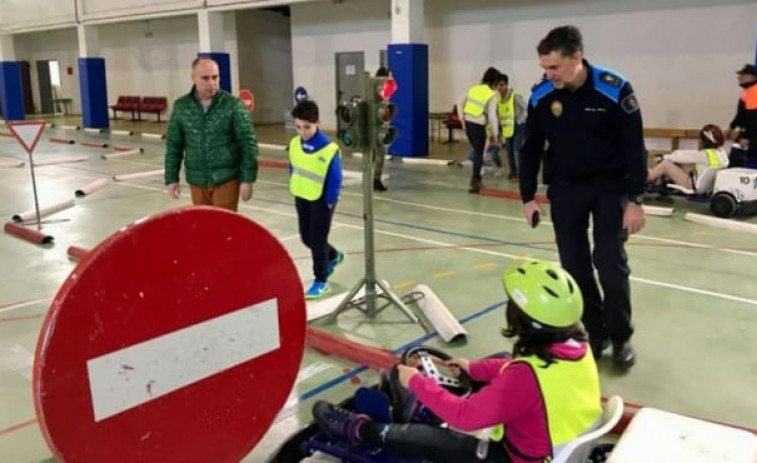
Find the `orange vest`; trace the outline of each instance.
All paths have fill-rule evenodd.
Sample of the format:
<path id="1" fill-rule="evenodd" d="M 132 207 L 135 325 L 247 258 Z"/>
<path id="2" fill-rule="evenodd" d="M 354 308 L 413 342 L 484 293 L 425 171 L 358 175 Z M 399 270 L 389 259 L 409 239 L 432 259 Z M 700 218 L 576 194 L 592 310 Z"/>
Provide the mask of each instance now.
<path id="1" fill-rule="evenodd" d="M 752 84 L 751 86 L 743 91 L 740 99 L 744 102 L 746 110 L 757 110 L 757 84 Z"/>

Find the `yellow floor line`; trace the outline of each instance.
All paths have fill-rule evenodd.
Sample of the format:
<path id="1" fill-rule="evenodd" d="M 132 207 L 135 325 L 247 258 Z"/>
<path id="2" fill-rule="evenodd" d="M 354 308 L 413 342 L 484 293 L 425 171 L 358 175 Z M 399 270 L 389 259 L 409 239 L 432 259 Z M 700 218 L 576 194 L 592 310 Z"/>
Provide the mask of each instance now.
<path id="1" fill-rule="evenodd" d="M 399 290 L 413 286 L 417 282 L 414 280 L 407 280 L 400 282 L 393 285 L 394 289 Z"/>
<path id="2" fill-rule="evenodd" d="M 483 262 L 485 263 L 476 264 L 475 267 L 476 270 L 482 270 L 489 269 L 493 268 L 497 266 L 497 264 L 492 262 Z"/>
<path id="3" fill-rule="evenodd" d="M 455 275 L 455 272 L 451 271 L 443 271 L 439 272 L 436 272 L 434 275 L 435 278 L 439 279 L 443 278 L 447 278 Z"/>

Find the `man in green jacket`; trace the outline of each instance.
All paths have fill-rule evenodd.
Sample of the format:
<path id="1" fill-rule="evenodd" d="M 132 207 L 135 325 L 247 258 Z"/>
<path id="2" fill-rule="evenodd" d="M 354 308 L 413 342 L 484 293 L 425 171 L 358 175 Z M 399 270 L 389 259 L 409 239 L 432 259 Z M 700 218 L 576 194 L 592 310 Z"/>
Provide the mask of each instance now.
<path id="1" fill-rule="evenodd" d="M 237 211 L 239 198 L 247 202 L 252 196 L 252 183 L 256 180 L 258 147 L 251 118 L 242 101 L 227 92 L 219 89 L 219 67 L 213 59 L 197 58 L 192 62 L 192 76 L 193 86 L 190 92 L 175 101 L 169 123 L 166 140 L 165 169 L 165 182 L 168 194 L 177 200 L 180 196 L 179 175 L 183 159 L 186 169 L 186 179 L 190 186 L 193 205 L 211 205 Z"/>

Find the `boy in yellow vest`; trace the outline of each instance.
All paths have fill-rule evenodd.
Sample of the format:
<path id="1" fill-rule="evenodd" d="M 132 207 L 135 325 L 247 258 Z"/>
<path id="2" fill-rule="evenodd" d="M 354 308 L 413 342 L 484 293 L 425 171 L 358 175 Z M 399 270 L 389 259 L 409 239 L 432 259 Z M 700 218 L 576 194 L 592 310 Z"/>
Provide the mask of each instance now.
<path id="1" fill-rule="evenodd" d="M 451 367 L 465 370 L 474 381 L 485 383 L 478 391 L 466 397 L 455 396 L 431 379 L 421 375 L 417 369 L 402 365 L 398 365 L 399 382 L 439 418 L 448 424 L 448 428 L 415 423 L 407 424 L 383 423 L 322 401 L 313 406 L 313 415 L 317 424 L 329 434 L 354 444 L 383 449 L 397 457 L 426 459 L 433 462 L 528 463 L 551 461 L 562 446 L 591 430 L 601 422 L 601 398 L 597 367 L 581 323 L 583 299 L 576 281 L 557 264 L 535 261 L 515 264 L 504 272 L 503 281 L 508 298 L 506 313 L 507 327 L 503 332 L 504 337 L 515 339 L 512 358 L 490 358 L 474 361 L 456 359 L 445 362 Z M 487 441 L 453 430 L 469 431 L 487 428 L 498 425 L 499 431 Z"/>
<path id="2" fill-rule="evenodd" d="M 301 240 L 311 251 L 315 279 L 305 294 L 307 299 L 319 298 L 331 291 L 328 278 L 344 259 L 344 254 L 336 250 L 328 241 L 332 218 L 340 193 L 342 182 L 342 168 L 338 146 L 319 130 L 319 110 L 316 103 L 308 99 L 297 104 L 292 111 L 297 135 L 290 141 L 289 150 L 290 192 L 295 198 Z"/>

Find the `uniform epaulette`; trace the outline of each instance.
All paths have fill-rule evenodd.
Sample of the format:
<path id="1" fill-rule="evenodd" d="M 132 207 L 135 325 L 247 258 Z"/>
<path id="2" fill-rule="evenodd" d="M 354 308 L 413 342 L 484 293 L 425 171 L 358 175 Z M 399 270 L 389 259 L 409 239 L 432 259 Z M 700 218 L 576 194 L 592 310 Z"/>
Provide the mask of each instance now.
<path id="1" fill-rule="evenodd" d="M 619 102 L 622 88 L 627 81 L 627 79 L 617 71 L 612 69 L 594 65 L 592 65 L 594 86 L 598 91 L 616 103 Z"/>
<path id="2" fill-rule="evenodd" d="M 538 104 L 539 100 L 550 93 L 555 89 L 553 82 L 550 80 L 545 80 L 533 87 L 532 93 L 530 99 L 530 104 L 533 108 Z"/>

